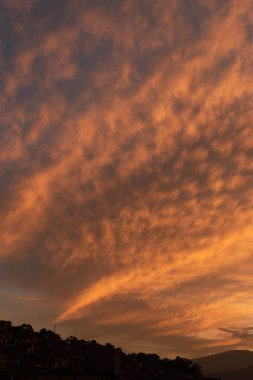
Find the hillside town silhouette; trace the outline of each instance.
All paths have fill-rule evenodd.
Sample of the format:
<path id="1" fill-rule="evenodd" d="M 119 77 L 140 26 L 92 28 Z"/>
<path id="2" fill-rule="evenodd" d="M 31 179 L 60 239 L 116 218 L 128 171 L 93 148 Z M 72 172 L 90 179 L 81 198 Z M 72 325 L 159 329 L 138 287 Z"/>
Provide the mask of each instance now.
<path id="1" fill-rule="evenodd" d="M 1 320 L 0 325 L 0 380 L 7 380 L 80 380 L 184 380 L 188 379 L 197 380 L 203 379 L 207 380 L 212 378 L 204 378 L 200 366 L 192 361 L 178 356 L 172 360 L 166 358 L 162 359 L 156 354 L 137 353 L 125 354 L 120 348 L 116 348 L 110 343 L 102 345 L 93 340 L 79 339 L 73 336 L 63 339 L 56 332 L 43 328 L 37 333 L 30 324 L 24 324 L 17 326 L 13 326 L 12 322 Z"/>

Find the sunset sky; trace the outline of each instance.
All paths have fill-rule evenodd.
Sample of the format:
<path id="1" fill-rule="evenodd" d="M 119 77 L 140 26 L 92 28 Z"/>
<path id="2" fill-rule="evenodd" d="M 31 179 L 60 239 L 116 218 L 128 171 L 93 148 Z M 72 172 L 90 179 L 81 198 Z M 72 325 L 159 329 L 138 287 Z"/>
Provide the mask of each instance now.
<path id="1" fill-rule="evenodd" d="M 54 327 L 64 337 L 71 335 L 104 343 L 110 342 L 128 352 L 156 352 L 163 357 L 186 356 L 190 358 L 231 349 L 251 348 L 253 344 L 253 0 L 0 0 L 0 319 L 12 320 L 14 324 L 31 323 L 35 329 Z"/>

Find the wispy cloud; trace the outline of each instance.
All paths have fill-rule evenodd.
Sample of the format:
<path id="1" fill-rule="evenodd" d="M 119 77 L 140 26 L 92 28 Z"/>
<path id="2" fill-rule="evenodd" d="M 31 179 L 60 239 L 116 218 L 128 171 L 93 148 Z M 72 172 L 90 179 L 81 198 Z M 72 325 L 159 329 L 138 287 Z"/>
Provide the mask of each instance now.
<path id="1" fill-rule="evenodd" d="M 252 341 L 253 339 L 253 327 L 247 327 L 239 328 L 231 327 L 229 328 L 219 328 L 220 331 L 230 334 L 232 337 L 240 339 L 241 342 L 246 341 Z"/>

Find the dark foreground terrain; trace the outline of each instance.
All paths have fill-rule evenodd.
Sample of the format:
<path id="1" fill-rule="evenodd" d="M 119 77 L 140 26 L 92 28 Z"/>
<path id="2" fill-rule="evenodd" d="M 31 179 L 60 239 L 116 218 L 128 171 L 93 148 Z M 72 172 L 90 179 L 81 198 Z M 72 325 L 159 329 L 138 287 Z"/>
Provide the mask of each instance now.
<path id="1" fill-rule="evenodd" d="M 187 359 L 179 357 L 173 360 L 167 359 L 160 359 L 158 355 L 139 353 L 126 354 L 119 348 L 115 348 L 112 344 L 108 343 L 105 345 L 98 344 L 95 340 L 88 341 L 74 337 L 63 339 L 54 332 L 43 328 L 39 332 L 35 332 L 30 324 L 23 324 L 20 326 L 13 326 L 11 322 L 7 321 L 0 321 L 0 379 L 3 380 L 40 380 L 49 379 L 56 380 L 60 379 L 73 380 L 108 380 L 112 379 L 133 380 L 183 380 L 190 379 L 195 380 L 204 379 L 200 366 Z"/>
<path id="2" fill-rule="evenodd" d="M 200 358 L 194 359 L 193 362 L 200 364 L 205 375 L 216 376 L 224 380 L 253 380 L 253 351 L 245 350 L 234 350 L 208 356 Z"/>

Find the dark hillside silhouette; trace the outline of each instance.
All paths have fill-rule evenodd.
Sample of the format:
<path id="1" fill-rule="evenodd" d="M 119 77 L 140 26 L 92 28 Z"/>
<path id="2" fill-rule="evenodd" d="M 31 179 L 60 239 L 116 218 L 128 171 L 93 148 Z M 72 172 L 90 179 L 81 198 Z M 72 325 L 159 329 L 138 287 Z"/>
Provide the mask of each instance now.
<path id="1" fill-rule="evenodd" d="M 223 380 L 252 380 L 253 378 L 253 366 L 240 370 L 236 371 L 237 370 L 220 372 L 216 375 L 218 376 Z"/>
<path id="2" fill-rule="evenodd" d="M 124 380 L 190 380 L 199 380 L 204 379 L 199 365 L 187 359 L 178 356 L 175 360 L 166 359 L 162 359 L 156 354 L 135 353 L 129 354 L 125 354 L 120 348 L 116 348 L 111 344 L 102 345 L 93 340 L 89 341 L 77 338 L 72 336 L 66 339 L 62 339 L 58 334 L 44 328 L 37 332 L 35 332 L 30 324 L 23 324 L 20 326 L 13 326 L 11 322 L 7 321 L 0 321 L 0 379 L 13 380 L 33 380 L 56 379 L 82 380 L 86 379 L 101 380 L 119 379 Z"/>

